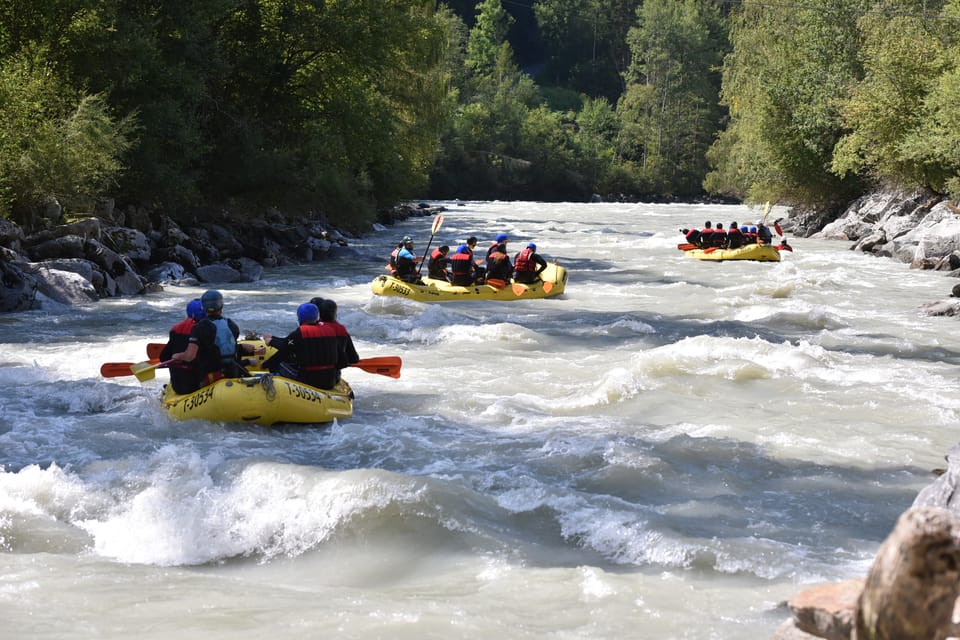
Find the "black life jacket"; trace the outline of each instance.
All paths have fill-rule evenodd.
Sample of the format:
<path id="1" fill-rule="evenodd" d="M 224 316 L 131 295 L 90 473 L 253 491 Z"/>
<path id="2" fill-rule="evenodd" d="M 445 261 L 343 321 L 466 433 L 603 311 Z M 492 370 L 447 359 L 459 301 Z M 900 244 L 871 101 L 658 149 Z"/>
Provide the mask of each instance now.
<path id="1" fill-rule="evenodd" d="M 304 324 L 299 327 L 301 339 L 295 343 L 295 352 L 298 365 L 302 371 L 318 371 L 332 369 L 336 367 L 338 360 L 338 344 L 337 333 L 332 325 L 322 324 Z"/>

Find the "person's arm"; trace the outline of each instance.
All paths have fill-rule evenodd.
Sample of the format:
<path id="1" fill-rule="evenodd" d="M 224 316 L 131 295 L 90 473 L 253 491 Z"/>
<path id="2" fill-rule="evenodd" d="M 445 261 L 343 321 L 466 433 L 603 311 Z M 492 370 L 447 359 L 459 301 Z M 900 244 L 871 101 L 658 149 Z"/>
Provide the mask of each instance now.
<path id="1" fill-rule="evenodd" d="M 199 349 L 198 344 L 194 342 L 190 342 L 185 351 L 173 354 L 170 359 L 179 360 L 186 362 L 192 362 L 196 357 Z"/>

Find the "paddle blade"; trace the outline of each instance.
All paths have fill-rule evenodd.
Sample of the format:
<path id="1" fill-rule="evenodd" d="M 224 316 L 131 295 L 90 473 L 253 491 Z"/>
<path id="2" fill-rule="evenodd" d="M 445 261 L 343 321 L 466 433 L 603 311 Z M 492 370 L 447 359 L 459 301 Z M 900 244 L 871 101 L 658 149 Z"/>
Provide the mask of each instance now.
<path id="1" fill-rule="evenodd" d="M 124 362 L 122 363 L 119 362 L 115 363 L 105 363 L 101 366 L 100 371 L 101 376 L 107 378 L 128 376 L 135 375 L 131 368 L 137 363 Z M 159 360 L 153 359 L 150 363 L 159 363 Z"/>
<path id="2" fill-rule="evenodd" d="M 705 254 L 708 254 L 713 252 L 717 250 L 720 247 L 711 247 L 706 249 L 702 252 Z"/>
<path id="3" fill-rule="evenodd" d="M 444 216 L 442 215 L 437 215 L 434 219 L 431 230 L 432 234 L 435 235 L 441 227 L 444 220 Z"/>
<path id="4" fill-rule="evenodd" d="M 131 370 L 140 382 L 144 382 L 155 378 L 157 368 L 166 367 L 175 361 L 171 359 L 167 361 L 158 363 L 154 362 L 145 362 L 137 363 L 131 366 Z"/>
<path id="5" fill-rule="evenodd" d="M 385 356 L 362 359 L 350 366 L 359 368 L 370 373 L 382 375 L 393 378 L 400 378 L 402 363 L 402 359 L 398 356 Z"/>
<path id="6" fill-rule="evenodd" d="M 165 343 L 148 343 L 146 349 L 147 357 L 152 360 L 155 359 L 159 359 L 161 353 L 165 347 Z"/>
<path id="7" fill-rule="evenodd" d="M 155 378 L 155 371 L 159 364 L 152 364 L 149 362 L 143 362 L 139 363 L 136 363 L 131 366 L 131 371 L 137 378 L 141 382 L 149 381 Z"/>

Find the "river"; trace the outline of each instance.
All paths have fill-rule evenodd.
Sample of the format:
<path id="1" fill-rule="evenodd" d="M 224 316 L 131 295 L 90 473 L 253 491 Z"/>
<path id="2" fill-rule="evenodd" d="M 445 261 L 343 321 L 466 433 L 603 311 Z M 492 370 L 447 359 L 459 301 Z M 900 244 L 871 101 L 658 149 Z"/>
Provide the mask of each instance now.
<path id="1" fill-rule="evenodd" d="M 782 603 L 808 585 L 864 576 L 880 544 L 958 439 L 960 336 L 955 318 L 926 317 L 919 307 L 948 296 L 954 280 L 889 260 L 851 252 L 848 243 L 789 238 L 795 250 L 779 263 L 697 262 L 676 249 L 680 226 L 755 221 L 762 213 L 742 206 L 481 202 L 449 203 L 433 246 L 508 233 L 511 256 L 529 241 L 569 270 L 569 283 L 562 297 L 504 303 L 461 302 L 430 305 L 372 295 L 369 286 L 401 236 L 410 234 L 421 253 L 430 237 L 431 217 L 411 219 L 351 243 L 355 254 L 310 265 L 268 270 L 260 283 L 224 286 L 225 311 L 243 330 L 284 334 L 295 328 L 296 306 L 316 295 L 334 299 L 362 357 L 401 355 L 401 379 L 345 370 L 357 396 L 354 418 L 325 426 L 271 428 L 170 420 L 156 403 L 166 372 L 153 381 L 99 377 L 100 363 L 145 360 L 145 344 L 162 340 L 203 288 L 168 286 L 163 293 L 0 316 L 2 405 L 0 416 L 0 607 L 5 639 L 181 639 L 340 638 L 764 639 L 790 614 Z"/>

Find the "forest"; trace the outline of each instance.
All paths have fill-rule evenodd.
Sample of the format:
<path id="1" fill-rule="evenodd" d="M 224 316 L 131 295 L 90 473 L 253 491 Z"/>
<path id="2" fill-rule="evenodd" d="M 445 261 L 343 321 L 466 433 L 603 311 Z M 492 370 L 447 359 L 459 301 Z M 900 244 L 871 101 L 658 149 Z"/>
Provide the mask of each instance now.
<path id="1" fill-rule="evenodd" d="M 719 198 L 756 203 L 765 201 L 836 214 L 856 197 L 885 186 L 960 198 L 960 41 L 960 0 L 492 0 L 472 1 L 380 0 L 0 0 L 0 217 L 36 227 L 52 204 L 66 216 L 89 212 L 106 199 L 163 213 L 176 220 L 195 220 L 215 208 L 242 217 L 270 207 L 306 216 L 321 214 L 347 229 L 367 229 L 379 210 L 409 199 L 516 199 L 550 201 L 602 199 L 660 201 Z"/>

